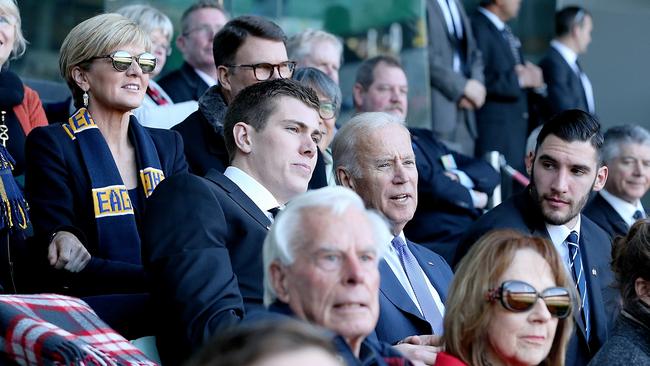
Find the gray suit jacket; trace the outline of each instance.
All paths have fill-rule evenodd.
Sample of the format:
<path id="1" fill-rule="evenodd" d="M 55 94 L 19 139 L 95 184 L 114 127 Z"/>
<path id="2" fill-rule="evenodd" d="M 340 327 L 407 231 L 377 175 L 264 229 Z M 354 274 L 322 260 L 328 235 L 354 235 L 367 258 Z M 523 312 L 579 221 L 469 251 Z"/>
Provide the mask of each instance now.
<path id="1" fill-rule="evenodd" d="M 452 67 L 454 51 L 452 38 L 449 34 L 444 16 L 437 0 L 426 0 L 428 35 L 429 69 L 430 73 L 433 129 L 437 136 L 444 139 L 445 134 L 452 132 L 455 128 L 457 123 L 467 123 L 467 127 L 471 134 L 476 137 L 476 125 L 474 113 L 458 108 L 457 103 L 462 95 L 468 77 L 462 73 L 454 72 Z M 460 47 L 464 47 L 467 58 L 467 68 L 469 72 L 469 77 L 483 82 L 483 61 L 479 50 L 476 45 L 470 22 L 461 2 L 454 0 L 462 18 L 464 36 L 466 40 Z"/>

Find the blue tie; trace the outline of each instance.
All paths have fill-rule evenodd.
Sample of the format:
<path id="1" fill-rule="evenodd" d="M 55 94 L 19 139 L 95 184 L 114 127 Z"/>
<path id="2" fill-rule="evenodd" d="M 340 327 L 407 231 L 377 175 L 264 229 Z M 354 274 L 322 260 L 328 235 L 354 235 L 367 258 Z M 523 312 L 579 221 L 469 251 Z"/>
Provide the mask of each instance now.
<path id="1" fill-rule="evenodd" d="M 638 210 L 636 210 L 633 216 L 633 219 L 636 221 L 644 218 L 644 215 L 642 211 Z"/>
<path id="2" fill-rule="evenodd" d="M 443 329 L 442 324 L 443 319 L 439 309 L 436 305 L 431 293 L 428 288 L 423 274 L 418 262 L 412 254 L 404 241 L 398 235 L 391 241 L 397 251 L 402 264 L 424 317 L 430 324 L 434 333 L 440 335 Z"/>
<path id="3" fill-rule="evenodd" d="M 575 231 L 572 231 L 567 238 L 566 241 L 568 245 L 569 253 L 569 262 L 572 272 L 574 281 L 580 297 L 579 305 L 585 327 L 585 332 L 587 336 L 587 341 L 590 337 L 590 311 L 588 298 L 587 294 L 586 279 L 581 258 L 578 235 Z"/>

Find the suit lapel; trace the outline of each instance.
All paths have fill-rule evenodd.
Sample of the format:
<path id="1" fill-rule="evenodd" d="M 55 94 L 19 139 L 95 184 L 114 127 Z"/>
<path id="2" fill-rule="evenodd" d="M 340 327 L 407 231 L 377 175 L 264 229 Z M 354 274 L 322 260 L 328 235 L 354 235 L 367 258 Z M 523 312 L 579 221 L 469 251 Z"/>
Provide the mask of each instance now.
<path id="1" fill-rule="evenodd" d="M 427 2 L 427 4 L 431 4 L 429 7 L 429 11 L 437 12 L 437 19 L 440 19 L 442 25 L 446 35 L 452 45 L 458 42 L 454 36 L 449 33 L 448 29 L 448 25 L 444 16 L 444 13 L 439 4 L 436 0 L 432 0 Z M 436 17 L 430 20 L 433 22 L 437 22 Z"/>
<path id="2" fill-rule="evenodd" d="M 407 293 L 404 289 L 399 281 L 386 261 L 382 260 L 379 265 L 380 277 L 380 290 L 388 299 L 395 306 L 401 310 L 414 316 L 426 322 L 422 315 Z"/>
<path id="3" fill-rule="evenodd" d="M 441 283 L 439 281 L 443 280 L 443 275 L 441 272 L 438 264 L 431 261 L 427 261 L 424 257 L 420 255 L 419 250 L 413 243 L 409 241 L 409 247 L 421 267 L 440 297 L 443 304 L 446 300 L 447 296 L 447 286 L 445 286 Z"/>
<path id="4" fill-rule="evenodd" d="M 604 306 L 604 301 L 598 276 L 598 269 L 596 257 L 600 254 L 596 252 L 601 248 L 590 247 L 590 243 L 596 243 L 591 237 L 591 232 L 584 226 L 585 217 L 583 216 L 583 223 L 580 236 L 580 245 L 583 261 L 584 270 L 586 275 L 586 280 L 591 316 L 591 323 L 592 327 L 591 332 L 592 338 L 597 337 L 600 344 L 604 343 L 606 336 L 606 322 L 604 323 L 605 327 L 598 327 L 599 321 L 596 319 L 607 319 Z M 579 326 L 582 333 L 585 338 L 584 325 L 580 316 Z"/>
<path id="5" fill-rule="evenodd" d="M 213 169 L 208 171 L 205 177 L 219 186 L 226 192 L 227 192 L 230 198 L 235 202 L 246 212 L 261 225 L 268 230 L 272 222 L 270 220 L 259 208 L 237 185 L 224 175 Z"/>
<path id="6" fill-rule="evenodd" d="M 623 233 L 627 233 L 629 229 L 628 225 L 625 221 L 611 205 L 599 193 L 596 198 L 598 204 L 602 206 L 604 211 L 607 212 L 606 217 L 608 221 L 609 221 L 616 231 Z"/>

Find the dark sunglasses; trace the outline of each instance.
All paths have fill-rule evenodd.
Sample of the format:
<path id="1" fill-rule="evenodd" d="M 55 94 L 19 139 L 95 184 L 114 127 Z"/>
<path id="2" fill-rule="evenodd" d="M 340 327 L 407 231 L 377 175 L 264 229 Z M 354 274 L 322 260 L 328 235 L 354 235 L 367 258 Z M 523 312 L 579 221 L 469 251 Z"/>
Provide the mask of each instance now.
<path id="1" fill-rule="evenodd" d="M 504 281 L 500 287 L 489 290 L 486 297 L 489 302 L 500 300 L 501 305 L 506 309 L 513 312 L 525 312 L 533 308 L 539 297 L 543 300 L 550 314 L 555 317 L 562 319 L 568 317 L 571 312 L 572 302 L 571 296 L 567 288 L 557 287 L 548 288 L 539 293 L 530 284 L 520 281 Z"/>
<path id="2" fill-rule="evenodd" d="M 116 51 L 109 55 L 93 57 L 89 60 L 107 58 L 111 59 L 113 68 L 120 72 L 126 72 L 133 62 L 133 60 L 137 62 L 143 73 L 147 74 L 153 72 L 156 66 L 156 58 L 153 54 L 146 52 L 136 56 L 132 56 L 128 51 Z"/>

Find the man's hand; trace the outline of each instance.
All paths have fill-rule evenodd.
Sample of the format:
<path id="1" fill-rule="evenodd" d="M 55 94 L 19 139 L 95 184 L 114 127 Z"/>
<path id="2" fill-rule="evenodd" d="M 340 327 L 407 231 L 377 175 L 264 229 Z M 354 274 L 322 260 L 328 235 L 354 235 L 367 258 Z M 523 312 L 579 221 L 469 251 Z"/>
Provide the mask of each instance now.
<path id="1" fill-rule="evenodd" d="M 473 109 L 478 109 L 484 104 L 486 96 L 486 90 L 484 85 L 480 82 L 474 79 L 469 79 L 465 85 L 463 93 L 463 97 L 459 103 L 460 106 L 463 107 L 462 103 L 462 99 L 465 98 L 469 100 L 473 106 L 472 110 Z"/>
<path id="2" fill-rule="evenodd" d="M 488 200 L 488 196 L 486 193 L 474 190 L 473 191 L 474 208 L 482 209 L 486 207 Z"/>
<path id="3" fill-rule="evenodd" d="M 92 257 L 87 250 L 74 234 L 66 231 L 58 231 L 53 237 L 48 248 L 48 258 L 50 265 L 57 269 L 64 269 L 71 272 L 78 272 L 84 269 Z"/>
<path id="4" fill-rule="evenodd" d="M 416 335 L 405 338 L 393 347 L 403 354 L 406 357 L 415 365 L 419 366 L 424 365 L 431 365 L 435 364 L 437 353 L 442 351 L 440 336 L 432 335 Z"/>
<path id="5" fill-rule="evenodd" d="M 525 65 L 516 65 L 515 68 L 520 84 L 521 88 L 538 88 L 544 86 L 543 72 L 538 66 L 526 61 Z"/>

